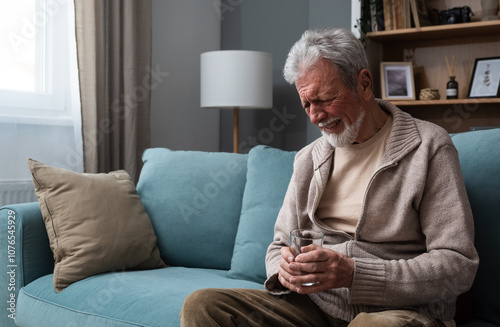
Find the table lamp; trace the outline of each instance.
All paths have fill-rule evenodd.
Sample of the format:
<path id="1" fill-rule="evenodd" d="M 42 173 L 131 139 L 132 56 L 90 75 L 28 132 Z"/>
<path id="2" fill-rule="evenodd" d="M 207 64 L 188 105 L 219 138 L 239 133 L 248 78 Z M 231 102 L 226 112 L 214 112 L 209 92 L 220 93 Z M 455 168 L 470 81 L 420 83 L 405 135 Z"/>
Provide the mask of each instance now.
<path id="1" fill-rule="evenodd" d="M 239 109 L 272 109 L 272 54 L 263 52 L 238 50 L 223 50 L 201 53 L 201 108 L 229 109 L 233 109 L 233 153 L 239 153 Z"/>

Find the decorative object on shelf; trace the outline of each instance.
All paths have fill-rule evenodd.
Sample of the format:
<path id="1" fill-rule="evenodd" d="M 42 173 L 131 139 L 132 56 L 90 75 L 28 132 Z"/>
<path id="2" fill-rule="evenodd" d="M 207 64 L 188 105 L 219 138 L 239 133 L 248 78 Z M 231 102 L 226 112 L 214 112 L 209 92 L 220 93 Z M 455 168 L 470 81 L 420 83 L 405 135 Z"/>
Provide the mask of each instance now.
<path id="1" fill-rule="evenodd" d="M 382 95 L 382 99 L 389 100 L 415 100 L 415 91 L 414 82 L 413 67 L 411 62 L 380 62 Z"/>
<path id="2" fill-rule="evenodd" d="M 483 15 L 482 21 L 497 20 L 499 19 L 498 15 L 500 2 L 496 0 L 481 0 L 481 4 Z"/>
<path id="3" fill-rule="evenodd" d="M 440 95 L 439 90 L 436 89 L 426 88 L 420 91 L 419 99 L 422 100 L 438 100 L 440 99 Z"/>
<path id="4" fill-rule="evenodd" d="M 443 10 L 439 13 L 439 24 L 442 25 L 451 24 L 464 23 L 471 22 L 471 19 L 474 14 L 469 6 L 464 6 L 462 7 L 455 7 L 451 9 Z"/>
<path id="5" fill-rule="evenodd" d="M 450 79 L 447 83 L 446 87 L 446 91 L 447 99 L 458 99 L 458 82 L 454 80 L 456 79 L 455 70 L 455 56 L 452 56 L 451 65 L 450 63 L 447 56 L 445 58 L 449 74 Z"/>
<path id="6" fill-rule="evenodd" d="M 450 76 L 450 80 L 447 82 L 446 89 L 447 99 L 458 99 L 458 83 L 455 79 L 456 76 Z"/>
<path id="7" fill-rule="evenodd" d="M 468 94 L 468 98 L 481 98 L 500 97 L 500 57 L 491 57 L 487 58 L 479 58 L 475 60 L 475 62 L 471 80 Z"/>
<path id="8" fill-rule="evenodd" d="M 212 51 L 201 54 L 201 107 L 205 108 L 222 109 L 233 109 L 233 152 L 239 153 L 239 109 L 272 109 L 272 57 L 271 53 L 253 51 L 235 50 L 223 50 L 221 51 Z"/>

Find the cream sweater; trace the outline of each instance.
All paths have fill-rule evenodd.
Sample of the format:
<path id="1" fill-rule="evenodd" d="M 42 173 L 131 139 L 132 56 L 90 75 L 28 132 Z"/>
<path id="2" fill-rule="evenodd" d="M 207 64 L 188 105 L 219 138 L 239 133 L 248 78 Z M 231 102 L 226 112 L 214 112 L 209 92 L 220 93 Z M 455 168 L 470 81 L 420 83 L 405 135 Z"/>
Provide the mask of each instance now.
<path id="1" fill-rule="evenodd" d="M 421 310 L 440 320 L 450 320 L 454 318 L 456 297 L 471 287 L 479 261 L 473 242 L 474 231 L 472 215 L 461 173 L 457 152 L 445 130 L 430 123 L 415 119 L 386 101 L 378 100 L 380 106 L 393 116 L 393 125 L 381 163 L 369 183 L 364 199 L 362 212 L 354 237 L 325 225 L 315 214 L 330 173 L 334 149 L 324 138 L 320 138 L 300 151 L 295 158 L 293 175 L 275 226 L 275 235 L 266 255 L 266 267 L 268 278 L 264 284 L 270 293 L 278 295 L 290 292 L 279 283 L 277 276 L 280 258 L 280 247 L 289 245 L 289 232 L 296 228 L 312 229 L 324 232 L 326 236 L 324 246 L 354 258 L 355 266 L 352 286 L 309 295 L 320 308 L 333 316 L 350 322 L 359 312 L 370 312 L 398 308 Z"/>
<path id="2" fill-rule="evenodd" d="M 383 156 L 386 142 L 392 127 L 392 116 L 390 116 L 383 127 L 372 137 L 368 140 L 362 143 L 336 149 L 333 159 L 333 165 L 335 168 L 331 173 L 324 190 L 320 201 L 316 210 L 316 216 L 322 220 L 322 222 L 334 229 L 345 231 L 351 235 L 354 235 L 358 220 L 361 214 L 365 191 L 370 180 Z"/>

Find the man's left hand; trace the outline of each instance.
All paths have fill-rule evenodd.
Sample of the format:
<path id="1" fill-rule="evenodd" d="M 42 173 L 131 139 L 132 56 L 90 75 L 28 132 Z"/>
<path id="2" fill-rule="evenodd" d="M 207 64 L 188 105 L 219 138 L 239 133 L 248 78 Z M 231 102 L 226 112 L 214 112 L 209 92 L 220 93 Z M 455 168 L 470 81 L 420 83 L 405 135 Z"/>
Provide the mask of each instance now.
<path id="1" fill-rule="evenodd" d="M 293 261 L 288 264 L 291 271 L 297 271 L 297 275 L 291 276 L 289 280 L 280 280 L 283 286 L 302 294 L 316 293 L 334 288 L 351 287 L 354 270 L 354 260 L 347 256 L 338 252 L 325 248 L 314 245 L 310 245 L 302 248 L 302 253 L 298 255 Z M 317 283 L 311 286 L 303 286 L 302 284 L 312 282 Z"/>

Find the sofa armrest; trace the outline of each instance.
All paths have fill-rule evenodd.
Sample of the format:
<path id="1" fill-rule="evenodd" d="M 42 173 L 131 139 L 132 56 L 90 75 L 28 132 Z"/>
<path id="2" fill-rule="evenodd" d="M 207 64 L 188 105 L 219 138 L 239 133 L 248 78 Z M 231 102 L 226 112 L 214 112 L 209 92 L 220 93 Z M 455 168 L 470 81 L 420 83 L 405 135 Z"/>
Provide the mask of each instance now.
<path id="1" fill-rule="evenodd" d="M 53 256 L 40 209 L 37 202 L 5 206 L 0 209 L 0 265 L 1 269 L 0 274 L 0 301 L 6 308 L 1 308 L 3 313 L 0 316 L 0 326 L 14 326 L 13 319 L 15 317 L 16 303 L 20 288 L 40 277 L 49 274 L 53 272 L 54 262 Z"/>

